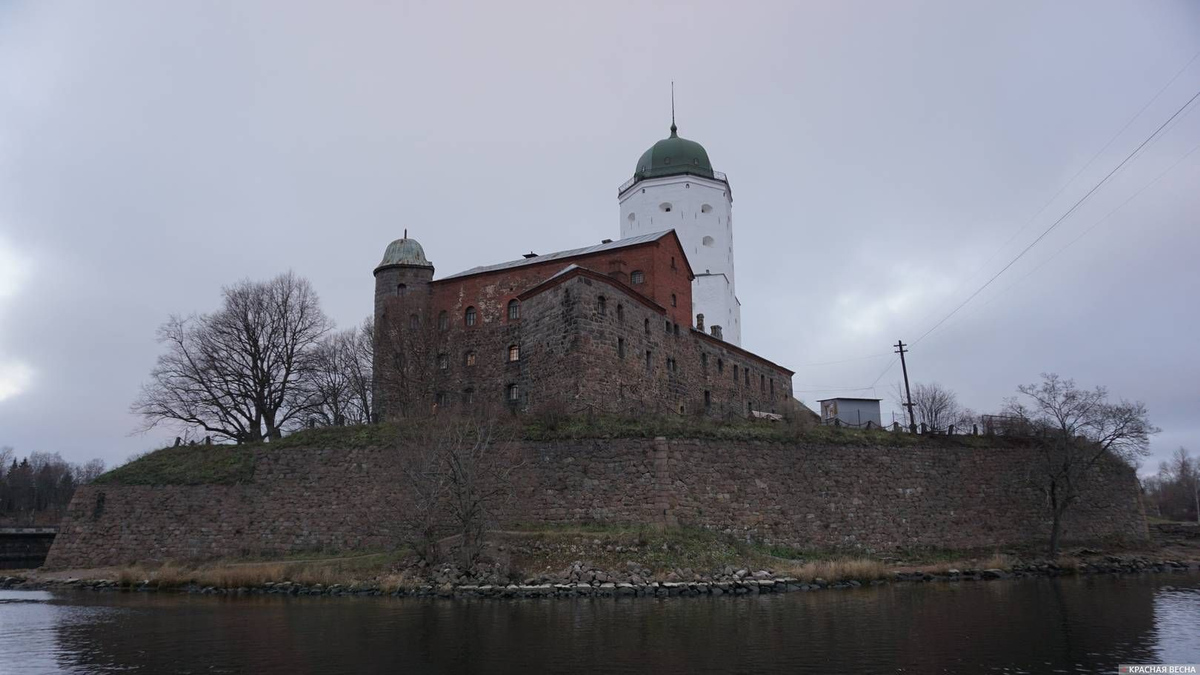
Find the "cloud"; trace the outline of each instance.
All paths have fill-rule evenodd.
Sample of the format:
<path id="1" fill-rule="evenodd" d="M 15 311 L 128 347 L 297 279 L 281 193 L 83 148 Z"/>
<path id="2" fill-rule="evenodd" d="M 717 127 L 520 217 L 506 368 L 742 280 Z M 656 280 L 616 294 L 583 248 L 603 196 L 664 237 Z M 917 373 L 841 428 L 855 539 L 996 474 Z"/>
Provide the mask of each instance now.
<path id="1" fill-rule="evenodd" d="M 5 321 L 5 305 L 18 296 L 31 272 L 32 264 L 28 258 L 22 255 L 9 243 L 0 237 L 0 349 L 3 348 L 5 336 L 3 327 L 12 323 Z M 29 387 L 33 379 L 34 371 L 26 362 L 13 358 L 3 358 L 0 351 L 0 402 L 19 395 Z"/>

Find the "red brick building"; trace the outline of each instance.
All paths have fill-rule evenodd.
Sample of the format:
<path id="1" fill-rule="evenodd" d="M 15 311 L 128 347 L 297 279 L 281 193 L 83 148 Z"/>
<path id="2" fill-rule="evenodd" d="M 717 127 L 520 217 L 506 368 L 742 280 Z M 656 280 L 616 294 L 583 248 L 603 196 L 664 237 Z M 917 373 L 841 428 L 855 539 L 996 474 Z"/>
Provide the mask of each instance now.
<path id="1" fill-rule="evenodd" d="M 724 417 L 746 416 L 755 411 L 782 414 L 791 410 L 791 371 L 707 333 L 692 312 L 693 271 L 673 229 L 582 248 L 471 269 L 439 279 L 419 243 L 406 237 L 391 243 L 375 273 L 376 403 L 384 417 L 423 415 L 442 410 L 467 411 L 499 403 L 523 412 L 556 408 L 570 413 L 588 410 L 625 413 L 666 412 Z"/>

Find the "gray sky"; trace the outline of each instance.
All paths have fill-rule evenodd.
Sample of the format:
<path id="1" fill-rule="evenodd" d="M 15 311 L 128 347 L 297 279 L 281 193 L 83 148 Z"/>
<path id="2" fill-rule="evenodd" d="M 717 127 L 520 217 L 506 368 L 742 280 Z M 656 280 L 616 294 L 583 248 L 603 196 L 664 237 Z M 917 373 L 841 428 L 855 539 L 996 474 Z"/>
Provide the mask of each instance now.
<path id="1" fill-rule="evenodd" d="M 913 381 L 939 381 L 977 411 L 994 411 L 1018 386 L 1049 370 L 1148 403 L 1159 434 L 1148 469 L 1182 443 L 1200 453 L 1200 271 L 1200 150 L 1200 114 L 1190 107 L 1163 136 L 938 331 L 917 339 L 1026 246 L 1200 88 L 1198 58 L 1080 174 L 1082 168 L 1200 51 L 1200 2 L 894 3 L 636 3 L 6 3 L 0 6 L 0 445 L 117 462 L 175 434 L 129 435 L 138 423 L 126 410 L 158 354 L 154 329 L 171 314 L 214 309 L 222 284 L 293 270 L 313 281 L 329 314 L 344 328 L 371 312 L 373 268 L 387 243 L 408 228 L 443 275 L 472 266 L 598 242 L 619 233 L 616 187 L 629 177 L 641 152 L 668 133 L 670 80 L 676 80 L 680 135 L 702 142 L 735 189 L 735 243 L 745 346 L 798 371 L 793 386 L 806 402 L 838 394 L 888 396 L 900 367 L 884 372 L 897 337 L 914 343 L 909 364 Z"/>

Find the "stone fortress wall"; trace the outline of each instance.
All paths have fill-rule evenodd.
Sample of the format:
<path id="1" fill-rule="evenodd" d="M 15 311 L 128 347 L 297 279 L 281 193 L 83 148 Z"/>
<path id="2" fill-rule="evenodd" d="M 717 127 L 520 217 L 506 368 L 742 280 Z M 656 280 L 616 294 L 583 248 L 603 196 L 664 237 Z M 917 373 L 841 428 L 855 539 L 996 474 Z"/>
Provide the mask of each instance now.
<path id="1" fill-rule="evenodd" d="M 770 542 L 801 547 L 842 547 L 886 550 L 907 547 L 974 548 L 1045 542 L 1049 526 L 1044 497 L 1027 481 L 1032 450 L 1000 444 L 986 448 L 934 444 L 900 448 L 706 440 L 605 439 L 601 440 L 520 443 L 525 462 L 516 478 L 517 495 L 499 514 L 499 526 L 595 522 L 703 527 Z M 397 516 L 407 507 L 400 465 L 401 450 L 375 447 L 362 449 L 323 447 L 273 449 L 256 447 L 253 479 L 240 485 L 92 485 L 79 488 L 46 563 L 49 568 L 88 567 L 139 562 L 288 554 L 317 550 L 342 551 L 387 549 L 401 537 Z M 1081 501 L 1066 516 L 1064 539 L 1077 542 L 1113 537 L 1144 539 L 1148 534 L 1134 470 L 1112 462 L 1095 468 Z"/>

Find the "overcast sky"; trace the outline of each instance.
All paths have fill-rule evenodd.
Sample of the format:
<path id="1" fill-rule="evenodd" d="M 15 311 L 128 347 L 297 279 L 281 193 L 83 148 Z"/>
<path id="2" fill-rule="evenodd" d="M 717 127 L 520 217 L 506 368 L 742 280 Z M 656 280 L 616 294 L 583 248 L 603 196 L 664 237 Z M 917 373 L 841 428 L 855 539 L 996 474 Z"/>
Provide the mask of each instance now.
<path id="1" fill-rule="evenodd" d="M 154 330 L 171 314 L 213 310 L 223 284 L 292 270 L 312 280 L 333 320 L 347 328 L 372 312 L 373 271 L 387 243 L 409 229 L 443 276 L 476 265 L 591 244 L 620 234 L 616 191 L 645 149 L 669 132 L 669 81 L 676 80 L 679 134 L 701 142 L 735 189 L 735 239 L 744 346 L 795 370 L 796 395 L 809 403 L 838 394 L 887 397 L 901 373 L 889 346 L 899 338 L 913 344 L 908 370 L 914 382 L 940 382 L 978 412 L 995 411 L 1018 386 L 1049 370 L 1145 403 L 1161 428 L 1143 472 L 1182 444 L 1200 453 L 1200 151 L 1200 101 L 1021 259 L 936 331 L 918 339 L 1062 215 L 1200 88 L 1200 2 L 765 3 L 724 1 L 700 3 L 143 3 L 0 3 L 0 445 L 117 462 L 175 436 L 169 431 L 138 436 L 128 407 L 159 352 Z"/>

